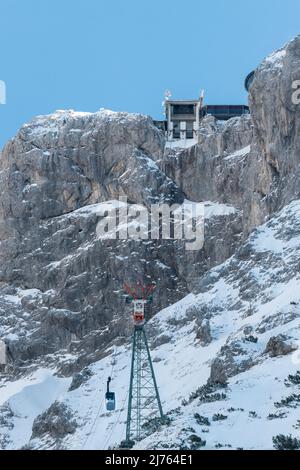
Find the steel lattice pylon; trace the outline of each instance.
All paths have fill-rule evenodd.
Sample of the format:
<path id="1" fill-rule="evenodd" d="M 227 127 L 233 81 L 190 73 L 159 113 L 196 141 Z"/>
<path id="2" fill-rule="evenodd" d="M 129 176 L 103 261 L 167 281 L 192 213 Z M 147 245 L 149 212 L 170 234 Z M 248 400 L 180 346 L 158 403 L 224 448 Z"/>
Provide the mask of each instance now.
<path id="1" fill-rule="evenodd" d="M 149 418 L 158 417 L 163 421 L 164 417 L 158 389 L 145 330 L 144 325 L 145 321 L 144 316 L 144 312 L 145 304 L 149 302 L 149 296 L 155 287 L 143 289 L 143 298 L 138 298 L 133 290 L 127 287 L 127 292 L 131 294 L 134 307 L 133 317 L 134 327 L 132 342 L 132 352 L 130 378 L 127 419 L 125 447 L 131 447 L 134 441 L 141 439 L 141 430 L 142 426 Z"/>
<path id="2" fill-rule="evenodd" d="M 157 411 L 161 419 L 163 419 L 163 413 L 157 385 L 147 340 L 146 333 L 143 326 L 135 326 L 134 330 L 132 346 L 132 356 L 130 382 L 128 406 L 128 410 L 126 434 L 126 443 L 135 439 L 139 440 L 141 437 L 141 426 L 147 419 L 151 411 Z"/>

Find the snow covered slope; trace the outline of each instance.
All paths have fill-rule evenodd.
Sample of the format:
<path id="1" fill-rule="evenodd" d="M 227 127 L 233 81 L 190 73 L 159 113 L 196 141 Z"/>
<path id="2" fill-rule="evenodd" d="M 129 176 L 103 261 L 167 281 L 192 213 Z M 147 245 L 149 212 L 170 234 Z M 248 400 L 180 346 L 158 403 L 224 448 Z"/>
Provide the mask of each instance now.
<path id="1" fill-rule="evenodd" d="M 299 264 L 300 242 L 300 201 L 294 201 L 264 225 L 255 231 L 237 253 L 225 263 L 210 271 L 199 282 L 197 292 L 158 313 L 147 325 L 155 368 L 164 410 L 172 421 L 157 430 L 145 429 L 144 439 L 136 444 L 136 448 L 221 448 L 268 449 L 273 447 L 272 438 L 280 433 L 300 438 L 299 414 L 300 398 L 299 374 L 300 366 L 300 285 Z M 129 345 L 112 347 L 107 357 L 90 366 L 81 375 L 81 380 L 66 392 L 64 379 L 51 380 L 51 398 L 62 403 L 76 424 L 74 430 L 57 435 L 55 425 L 63 416 L 54 415 L 53 421 L 35 434 L 29 445 L 34 448 L 103 449 L 118 445 L 125 435 L 130 359 Z M 15 449 L 22 442 L 14 429 L 23 427 L 21 423 L 32 423 L 32 417 L 37 415 L 35 392 L 32 387 L 30 410 L 35 406 L 35 412 L 6 418 L 6 425 L 2 429 L 2 447 Z M 110 374 L 113 379 L 112 384 L 117 396 L 117 410 L 109 414 L 104 407 L 106 380 Z M 10 393 L 4 405 L 12 409 L 17 396 L 28 401 L 29 389 L 16 387 L 15 393 Z M 2 383 L 2 393 L 8 390 Z"/>
<path id="2" fill-rule="evenodd" d="M 34 419 L 42 412 L 46 410 L 53 402 L 66 392 L 70 383 L 70 379 L 66 378 L 59 378 L 53 375 L 53 372 L 46 369 L 38 369 L 31 375 L 25 378 L 4 384 L 0 384 L 0 448 L 16 449 L 17 450 L 23 447 L 30 439 L 32 432 L 32 427 Z"/>

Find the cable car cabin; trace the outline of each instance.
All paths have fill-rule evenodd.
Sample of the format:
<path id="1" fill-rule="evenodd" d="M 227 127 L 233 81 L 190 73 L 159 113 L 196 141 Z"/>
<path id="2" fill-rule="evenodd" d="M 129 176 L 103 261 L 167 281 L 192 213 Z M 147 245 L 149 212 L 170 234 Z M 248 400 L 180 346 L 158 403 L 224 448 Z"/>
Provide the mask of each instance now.
<path id="1" fill-rule="evenodd" d="M 111 381 L 111 377 L 109 377 L 107 381 L 107 391 L 105 395 L 106 405 L 106 409 L 109 411 L 114 411 L 116 406 L 115 393 L 110 391 L 109 388 L 110 383 Z"/>
<path id="2" fill-rule="evenodd" d="M 105 397 L 106 399 L 106 409 L 109 411 L 114 411 L 116 407 L 115 393 L 113 392 L 107 392 Z"/>

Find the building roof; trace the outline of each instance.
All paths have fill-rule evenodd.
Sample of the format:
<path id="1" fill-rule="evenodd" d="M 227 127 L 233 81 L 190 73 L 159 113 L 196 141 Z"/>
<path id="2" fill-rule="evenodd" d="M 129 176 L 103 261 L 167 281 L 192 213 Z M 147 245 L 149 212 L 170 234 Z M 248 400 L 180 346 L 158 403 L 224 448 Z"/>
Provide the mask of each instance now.
<path id="1" fill-rule="evenodd" d="M 166 100 L 165 103 L 169 103 L 174 105 L 175 104 L 194 104 L 199 103 L 200 100 L 198 99 L 194 99 L 196 100 Z"/>

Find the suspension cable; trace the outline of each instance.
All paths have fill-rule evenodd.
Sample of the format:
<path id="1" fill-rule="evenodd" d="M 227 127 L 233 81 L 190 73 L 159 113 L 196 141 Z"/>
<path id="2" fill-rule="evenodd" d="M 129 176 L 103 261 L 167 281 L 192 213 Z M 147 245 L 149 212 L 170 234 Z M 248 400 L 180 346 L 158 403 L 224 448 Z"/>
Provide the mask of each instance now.
<path id="1" fill-rule="evenodd" d="M 96 414 L 95 418 L 92 423 L 90 430 L 87 435 L 83 445 L 82 448 L 83 451 L 95 427 L 97 421 L 99 417 L 102 410 L 103 405 L 105 397 L 103 394 L 98 411 Z M 110 377 L 113 377 L 113 375 L 115 364 L 115 362 L 116 348 L 114 344 L 114 351 L 112 355 L 112 365 L 111 370 Z"/>

